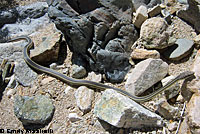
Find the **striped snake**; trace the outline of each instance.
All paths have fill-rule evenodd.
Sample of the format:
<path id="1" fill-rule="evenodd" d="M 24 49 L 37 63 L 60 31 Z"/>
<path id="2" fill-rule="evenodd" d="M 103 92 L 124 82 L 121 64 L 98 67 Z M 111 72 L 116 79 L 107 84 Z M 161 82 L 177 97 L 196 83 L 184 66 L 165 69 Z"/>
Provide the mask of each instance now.
<path id="1" fill-rule="evenodd" d="M 162 92 L 170 87 L 175 83 L 180 80 L 189 78 L 189 77 L 193 76 L 194 72 L 188 71 L 182 73 L 177 76 L 172 80 L 162 87 L 152 93 L 148 95 L 139 97 L 137 96 L 132 95 L 129 93 L 121 89 L 110 86 L 95 82 L 81 79 L 75 79 L 67 76 L 49 68 L 42 66 L 38 64 L 32 60 L 31 59 L 29 55 L 30 54 L 30 50 L 33 46 L 33 43 L 31 39 L 27 36 L 21 36 L 14 38 L 7 41 L 8 42 L 20 40 L 22 39 L 27 41 L 27 45 L 24 47 L 23 52 L 23 56 L 26 63 L 32 68 L 38 71 L 46 73 L 52 76 L 57 78 L 66 83 L 73 86 L 86 86 L 91 88 L 95 88 L 103 90 L 108 89 L 112 89 L 124 95 L 137 102 L 143 102 L 151 100 L 154 97 L 158 94 Z"/>

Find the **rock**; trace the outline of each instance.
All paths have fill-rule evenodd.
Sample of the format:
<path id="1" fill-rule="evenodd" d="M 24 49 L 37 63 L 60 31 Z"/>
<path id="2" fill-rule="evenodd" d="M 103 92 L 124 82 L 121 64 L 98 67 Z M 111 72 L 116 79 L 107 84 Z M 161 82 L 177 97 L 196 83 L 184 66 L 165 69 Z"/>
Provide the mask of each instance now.
<path id="1" fill-rule="evenodd" d="M 26 61 L 22 60 L 18 62 L 15 66 L 14 72 L 16 77 L 16 80 L 21 84 L 24 86 L 31 86 L 31 85 L 37 77 L 37 73 L 36 73 L 31 69 L 30 68 L 25 62 Z"/>
<path id="2" fill-rule="evenodd" d="M 174 84 L 168 89 L 164 91 L 165 96 L 167 100 L 168 100 L 178 95 L 179 94 L 180 86 L 178 82 L 177 82 Z M 173 79 L 176 77 L 174 76 L 169 76 L 167 77 L 162 80 L 161 81 L 163 86 L 164 86 Z"/>
<path id="3" fill-rule="evenodd" d="M 149 4 L 150 0 L 132 0 L 133 6 L 134 6 L 134 10 L 137 10 L 141 5 L 146 6 Z"/>
<path id="4" fill-rule="evenodd" d="M 102 75 L 100 74 L 96 74 L 95 72 L 92 72 L 88 73 L 88 76 L 89 80 L 96 82 L 98 82 L 98 83 L 102 81 Z"/>
<path id="5" fill-rule="evenodd" d="M 153 17 L 161 13 L 162 7 L 161 9 L 160 5 L 156 5 L 156 6 L 149 10 L 148 11 L 148 15 L 151 17 Z"/>
<path id="6" fill-rule="evenodd" d="M 180 115 L 179 110 L 177 107 L 174 107 L 169 104 L 166 99 L 162 98 L 157 102 L 156 107 L 156 111 L 162 116 L 166 119 L 170 120 L 171 119 L 175 119 L 180 116 L 177 115 Z"/>
<path id="7" fill-rule="evenodd" d="M 168 72 L 168 64 L 160 59 L 152 59 L 150 58 L 143 61 L 139 62 L 128 76 L 128 78 L 125 84 L 125 87 L 126 91 L 134 95 L 139 95 L 141 94 L 156 83 L 165 77 Z"/>
<path id="8" fill-rule="evenodd" d="M 198 48 L 200 48 L 200 34 L 194 38 L 195 47 Z"/>
<path id="9" fill-rule="evenodd" d="M 156 6 L 161 4 L 162 2 L 163 4 L 163 0 L 150 0 L 150 2 L 148 4 L 148 8 L 152 8 Z"/>
<path id="10" fill-rule="evenodd" d="M 86 70 L 83 66 L 79 66 L 74 64 L 73 66 L 72 64 L 72 68 L 71 77 L 79 79 L 85 77 L 87 75 L 87 71 Z"/>
<path id="11" fill-rule="evenodd" d="M 43 64 L 44 66 L 44 64 L 54 62 L 58 60 L 58 56 L 60 48 L 60 44 L 62 40 L 62 37 L 60 33 L 58 32 L 57 32 L 52 35 L 51 35 L 45 39 L 42 43 L 30 52 L 30 56 L 35 62 L 39 64 Z"/>
<path id="12" fill-rule="evenodd" d="M 177 14 L 178 17 L 188 22 L 193 25 L 196 31 L 199 32 L 200 32 L 200 24 L 198 23 L 200 20 L 200 13 L 199 8 L 200 2 L 197 0 L 188 0 L 188 2 L 189 6 L 187 6 L 181 10 L 178 11 Z"/>
<path id="13" fill-rule="evenodd" d="M 171 42 L 170 39 L 171 31 L 168 30 L 168 25 L 166 21 L 163 18 L 159 17 L 155 17 L 148 19 L 142 24 L 140 33 L 140 37 L 138 41 L 137 42 L 138 45 L 143 45 L 148 49 L 162 49 L 167 47 L 173 45 L 174 42 Z"/>
<path id="14" fill-rule="evenodd" d="M 195 77 L 198 79 L 200 79 L 200 67 L 199 69 L 200 63 L 200 50 L 198 50 L 196 55 L 195 58 L 194 63 L 193 61 L 192 69 L 191 70 L 195 73 Z"/>
<path id="15" fill-rule="evenodd" d="M 101 100 L 100 99 L 96 104 L 94 109 L 94 113 L 99 119 L 103 120 L 116 127 L 121 128 L 129 128 L 138 129 L 150 127 L 152 128 L 161 127 L 162 125 L 162 118 L 156 114 L 146 109 L 137 103 L 133 101 L 127 97 L 122 95 L 116 91 L 115 91 L 111 89 L 108 89 L 103 92 Z"/>
<path id="16" fill-rule="evenodd" d="M 188 0 L 178 0 L 179 3 L 184 4 L 188 4 Z"/>
<path id="17" fill-rule="evenodd" d="M 24 6 L 19 6 L 17 9 L 17 10 L 19 14 L 19 19 L 21 20 L 27 18 L 27 17 L 35 19 L 45 15 L 47 12 L 48 6 L 46 2 L 37 2 L 32 4 Z"/>
<path id="18" fill-rule="evenodd" d="M 88 87 L 82 86 L 80 87 L 76 90 L 75 95 L 77 105 L 82 112 L 85 113 L 89 112 L 90 111 L 92 106 L 92 102 L 94 98 L 94 91 L 90 89 L 86 88 Z"/>
<path id="19" fill-rule="evenodd" d="M 178 125 L 177 122 L 171 122 L 173 123 L 169 123 L 168 128 L 169 132 L 170 130 L 171 132 L 176 130 Z"/>
<path id="20" fill-rule="evenodd" d="M 147 9 L 148 8 L 142 5 L 137 9 L 134 19 L 133 17 L 133 24 L 138 28 L 140 28 L 143 22 L 148 19 Z"/>
<path id="21" fill-rule="evenodd" d="M 158 51 L 154 50 L 141 49 L 137 49 L 137 48 L 133 50 L 131 54 L 131 58 L 134 59 L 146 59 L 151 58 L 156 59 L 160 58 L 160 53 Z"/>
<path id="22" fill-rule="evenodd" d="M 68 87 L 64 90 L 65 94 L 67 94 L 71 91 L 69 90 L 73 90 L 73 88 L 69 86 L 66 86 Z"/>
<path id="23" fill-rule="evenodd" d="M 126 52 L 130 52 L 130 49 L 133 43 L 137 40 L 138 36 L 137 31 L 132 23 L 131 24 L 133 9 L 132 0 L 125 0 L 116 1 L 118 0 L 104 1 L 105 0 L 93 1 L 89 0 L 85 1 L 81 0 L 75 1 L 64 0 L 60 1 L 54 1 L 48 0 L 49 8 L 48 13 L 52 21 L 55 23 L 57 28 L 62 31 L 71 51 L 85 62 L 83 64 L 87 65 L 87 69 L 97 72 L 106 74 L 108 80 L 112 82 L 121 82 L 126 74 L 129 67 L 131 66 L 128 62 L 128 57 L 125 57 Z M 85 67 L 82 63 L 77 65 Z M 102 60 L 102 55 L 105 55 Z"/>
<path id="24" fill-rule="evenodd" d="M 69 117 L 68 115 L 70 121 L 73 122 L 75 122 L 81 120 L 83 119 L 76 114 L 78 113 L 69 113 Z"/>
<path id="25" fill-rule="evenodd" d="M 180 126 L 179 133 L 179 134 L 183 134 L 188 133 L 186 134 L 191 134 L 190 128 L 189 127 L 187 123 L 188 121 L 187 116 L 183 121 Z"/>
<path id="26" fill-rule="evenodd" d="M 14 95 L 17 91 L 16 89 L 9 89 L 6 94 L 8 97 L 9 98 Z"/>
<path id="27" fill-rule="evenodd" d="M 45 79 L 41 80 L 41 85 L 45 85 L 49 83 L 54 80 L 56 79 L 53 77 L 46 77 L 48 78 L 43 78 Z"/>
<path id="28" fill-rule="evenodd" d="M 172 20 L 171 22 L 172 16 L 168 10 L 164 9 L 160 11 L 162 12 L 161 13 L 165 20 L 168 24 L 171 24 Z"/>
<path id="29" fill-rule="evenodd" d="M 200 113 L 196 111 L 199 111 L 200 107 L 200 101 L 199 103 L 200 98 L 200 94 L 198 93 L 197 93 L 193 95 L 190 101 L 187 106 L 187 114 L 188 112 L 187 116 L 188 120 L 187 124 L 188 124 L 191 131 L 191 133 L 195 133 L 196 134 L 200 132 L 200 121 L 199 119 Z"/>
<path id="30" fill-rule="evenodd" d="M 7 86 L 8 88 L 12 88 L 12 89 L 17 87 L 18 85 L 18 83 L 15 78 L 15 77 L 14 73 L 11 77 L 9 82 Z"/>
<path id="31" fill-rule="evenodd" d="M 1 19 L 0 25 L 0 29 L 4 24 L 8 24 L 15 23 L 17 21 L 18 13 L 16 10 L 17 9 L 11 9 L 4 11 L 0 11 L 0 21 Z M 0 36 L 1 38 L 1 34 Z"/>
<path id="32" fill-rule="evenodd" d="M 194 42 L 190 40 L 186 39 L 176 39 L 178 40 L 174 43 L 176 44 L 172 46 L 167 49 L 163 54 L 166 58 L 170 60 L 174 60 L 177 61 L 182 59 L 189 55 L 193 48 Z"/>
<path id="33" fill-rule="evenodd" d="M 52 117 L 54 113 L 55 108 L 54 107 L 52 101 L 46 96 L 41 95 L 32 97 L 24 96 L 16 96 L 14 103 L 14 112 L 17 117 L 21 122 L 22 120 L 23 125 L 36 124 L 46 124 Z"/>

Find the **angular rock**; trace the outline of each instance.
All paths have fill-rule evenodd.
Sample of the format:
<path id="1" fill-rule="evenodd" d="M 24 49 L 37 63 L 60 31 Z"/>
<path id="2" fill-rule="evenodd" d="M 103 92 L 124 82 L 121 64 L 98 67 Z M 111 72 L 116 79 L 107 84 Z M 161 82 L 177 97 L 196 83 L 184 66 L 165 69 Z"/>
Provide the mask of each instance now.
<path id="1" fill-rule="evenodd" d="M 102 81 L 102 75 L 100 74 L 96 74 L 95 72 L 92 72 L 88 73 L 88 76 L 89 80 L 96 82 L 98 82 L 98 83 Z"/>
<path id="2" fill-rule="evenodd" d="M 200 23 L 199 25 L 200 19 L 200 13 L 199 9 L 200 1 L 198 0 L 188 0 L 188 2 L 189 6 L 188 6 L 183 9 L 178 11 L 177 14 L 178 17 L 181 18 L 186 21 L 193 25 L 196 31 L 200 32 Z"/>
<path id="3" fill-rule="evenodd" d="M 168 89 L 164 91 L 165 96 L 167 100 L 168 100 L 178 95 L 179 94 L 180 86 L 178 82 L 177 82 L 174 84 Z M 162 80 L 161 81 L 163 86 L 164 86 L 173 79 L 176 77 L 174 76 L 169 76 L 167 77 Z"/>
<path id="4" fill-rule="evenodd" d="M 18 85 L 18 83 L 16 79 L 15 80 L 15 75 L 12 75 L 9 82 L 7 86 L 8 88 L 12 88 L 12 89 L 17 87 Z"/>
<path id="5" fill-rule="evenodd" d="M 190 127 L 191 133 L 195 133 L 196 134 L 200 132 L 200 121 L 199 116 L 200 118 L 200 113 L 196 111 L 199 111 L 200 107 L 200 94 L 198 93 L 197 93 L 193 95 L 188 105 L 187 106 L 187 110 L 188 116 L 187 114 L 188 122 L 187 122 L 189 126 Z"/>
<path id="6" fill-rule="evenodd" d="M 134 59 L 146 59 L 151 58 L 156 59 L 160 58 L 160 53 L 158 51 L 154 50 L 141 49 L 137 49 L 137 48 L 133 50 L 131 54 L 131 58 Z"/>
<path id="7" fill-rule="evenodd" d="M 86 88 L 88 87 L 82 86 L 80 87 L 76 90 L 75 95 L 77 105 L 82 112 L 86 113 L 90 111 L 92 106 L 92 102 L 94 98 L 94 91 L 90 89 Z"/>
<path id="8" fill-rule="evenodd" d="M 4 11 L 0 11 L 0 21 L 1 19 L 0 24 L 0 29 L 4 24 L 8 24 L 15 23 L 17 21 L 18 13 L 16 10 L 17 9 L 11 9 Z M 1 38 L 1 34 L 0 36 Z"/>
<path id="9" fill-rule="evenodd" d="M 200 50 L 198 50 L 196 55 L 195 58 L 194 63 L 193 61 L 192 69 L 191 70 L 195 73 L 195 77 L 198 79 L 200 79 Z"/>
<path id="10" fill-rule="evenodd" d="M 17 9 L 17 10 L 19 14 L 19 19 L 22 19 L 20 20 L 27 18 L 27 17 L 35 19 L 36 18 L 38 18 L 45 15 L 47 12 L 48 6 L 46 2 L 37 2 L 32 4 L 24 6 L 19 6 Z"/>
<path id="11" fill-rule="evenodd" d="M 137 28 L 140 28 L 143 22 L 148 19 L 147 9 L 148 8 L 142 5 L 137 9 L 135 16 L 134 14 L 133 23 Z"/>
<path id="12" fill-rule="evenodd" d="M 58 60 L 58 56 L 60 48 L 60 44 L 62 40 L 62 38 L 61 33 L 57 32 L 52 35 L 48 36 L 41 44 L 32 50 L 31 49 L 30 55 L 31 59 L 35 61 L 36 63 L 43 64 L 43 65 L 49 63 L 54 62 Z"/>
<path id="13" fill-rule="evenodd" d="M 177 107 L 174 107 L 169 104 L 166 99 L 162 98 L 157 102 L 156 107 L 156 111 L 162 116 L 166 119 L 170 119 L 169 120 L 171 119 L 175 119 L 180 116 L 177 115 L 180 115 L 179 110 Z"/>
<path id="14" fill-rule="evenodd" d="M 54 113 L 55 107 L 54 108 L 52 101 L 46 96 L 41 95 L 32 97 L 26 96 L 16 96 L 14 103 L 14 112 L 17 117 L 21 122 L 22 120 L 23 125 L 34 124 L 46 124 L 52 117 Z"/>
<path id="15" fill-rule="evenodd" d="M 168 64 L 160 59 L 154 59 L 148 58 L 150 59 L 147 59 L 138 63 L 132 71 L 128 77 L 127 82 L 126 80 L 125 87 L 126 91 L 134 95 L 139 95 L 146 91 L 149 88 L 159 81 L 165 77 L 168 72 Z"/>
<path id="16" fill-rule="evenodd" d="M 16 80 L 21 84 L 24 86 L 31 86 L 31 85 L 37 77 L 37 73 L 35 72 L 31 69 L 30 68 L 25 62 L 26 61 L 22 60 L 18 62 L 15 66 L 14 72 L 16 77 Z"/>
<path id="17" fill-rule="evenodd" d="M 161 13 L 162 7 L 161 9 L 160 5 L 158 5 L 154 7 L 148 11 L 148 15 L 151 17 L 153 17 Z"/>
<path id="18" fill-rule="evenodd" d="M 198 35 L 194 38 L 195 47 L 197 48 L 200 48 L 200 34 Z"/>
<path id="19" fill-rule="evenodd" d="M 174 44 L 169 41 L 170 38 L 169 38 L 172 33 L 170 33 L 172 32 L 167 30 L 168 26 L 167 22 L 162 18 L 160 17 L 155 17 L 148 19 L 142 24 L 140 33 L 140 37 L 137 43 L 139 45 L 143 45 L 148 49 L 162 49 L 172 45 Z"/>
<path id="20" fill-rule="evenodd" d="M 189 55 L 193 48 L 194 42 L 192 40 L 184 39 L 176 39 L 178 40 L 174 43 L 176 44 L 168 48 L 167 49 L 164 53 L 163 51 L 163 54 L 166 58 L 170 60 L 174 60 L 177 61 L 182 59 Z"/>
<path id="21" fill-rule="evenodd" d="M 72 67 L 71 77 L 79 79 L 85 77 L 87 75 L 87 71 L 86 70 L 83 66 L 79 66 L 74 64 Z"/>
<path id="22" fill-rule="evenodd" d="M 116 127 L 123 128 L 129 128 L 138 129 L 150 127 L 152 128 L 161 127 L 162 125 L 162 118 L 156 114 L 146 109 L 137 103 L 115 91 L 110 89 L 107 89 L 102 95 L 101 101 L 100 99 L 95 106 L 94 110 L 94 114 L 100 119 L 103 120 Z"/>

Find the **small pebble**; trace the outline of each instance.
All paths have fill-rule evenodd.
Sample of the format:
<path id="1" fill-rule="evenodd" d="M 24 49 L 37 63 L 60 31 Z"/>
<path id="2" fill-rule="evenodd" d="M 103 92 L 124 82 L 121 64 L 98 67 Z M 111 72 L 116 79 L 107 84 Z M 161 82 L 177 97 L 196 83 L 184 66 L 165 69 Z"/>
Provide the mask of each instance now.
<path id="1" fill-rule="evenodd" d="M 71 122 L 75 122 L 80 120 L 83 119 L 76 114 L 78 113 L 70 113 L 68 117 L 69 117 L 69 119 Z"/>

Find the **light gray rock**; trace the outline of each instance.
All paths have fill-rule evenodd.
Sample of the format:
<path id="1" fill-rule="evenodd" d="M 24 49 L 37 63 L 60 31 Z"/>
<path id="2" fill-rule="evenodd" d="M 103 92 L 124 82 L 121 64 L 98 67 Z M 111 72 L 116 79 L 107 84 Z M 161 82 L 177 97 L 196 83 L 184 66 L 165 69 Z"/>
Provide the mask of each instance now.
<path id="1" fill-rule="evenodd" d="M 72 70 L 70 76 L 71 74 L 71 77 L 79 79 L 84 77 L 88 74 L 87 73 L 86 69 L 82 66 L 80 66 L 73 64 L 72 66 Z"/>
<path id="2" fill-rule="evenodd" d="M 195 77 L 198 79 L 200 79 L 200 67 L 199 69 L 200 63 L 200 50 L 198 50 L 196 55 L 195 58 L 194 63 L 193 61 L 192 69 L 191 70 L 195 73 Z"/>
<path id="3" fill-rule="evenodd" d="M 160 59 L 154 59 L 150 58 L 143 61 L 139 62 L 128 76 L 128 78 L 125 84 L 125 90 L 134 95 L 139 95 L 141 94 L 156 83 L 165 77 L 168 72 L 168 64 Z"/>
<path id="4" fill-rule="evenodd" d="M 133 24 L 138 28 L 140 28 L 143 22 L 148 19 L 147 8 L 146 6 L 141 5 L 137 10 L 134 16 L 133 20 Z"/>
<path id="5" fill-rule="evenodd" d="M 80 110 L 84 113 L 86 113 L 90 111 L 92 106 L 92 102 L 94 98 L 94 91 L 84 86 L 82 86 L 78 88 L 75 93 L 76 103 Z"/>
<path id="6" fill-rule="evenodd" d="M 192 40 L 184 39 L 176 39 L 178 40 L 174 43 L 176 44 L 170 47 L 165 51 L 162 53 L 166 58 L 170 60 L 174 60 L 176 61 L 180 60 L 184 58 L 190 54 L 193 48 L 194 42 Z"/>
<path id="7" fill-rule="evenodd" d="M 174 84 L 168 89 L 164 91 L 164 94 L 167 100 L 168 100 L 178 95 L 179 94 L 180 86 L 178 82 L 177 82 Z M 161 80 L 163 86 L 164 86 L 173 79 L 176 77 L 174 76 L 169 76 Z"/>
<path id="8" fill-rule="evenodd" d="M 69 116 L 68 117 L 71 122 L 75 122 L 83 119 L 79 116 L 78 115 L 77 113 L 69 113 Z"/>
<path id="9" fill-rule="evenodd" d="M 178 108 L 176 107 L 171 106 L 167 101 L 165 98 L 160 98 L 162 99 L 159 99 L 155 107 L 157 112 L 166 119 L 175 119 L 179 117 L 180 116 L 180 112 Z"/>
<path id="10" fill-rule="evenodd" d="M 148 19 L 142 24 L 140 33 L 140 37 L 138 41 L 137 40 L 137 45 L 141 46 L 145 46 L 148 49 L 161 49 L 165 48 L 174 44 L 175 40 L 173 40 L 170 37 L 172 33 L 172 31 L 168 30 L 168 25 L 164 18 L 158 17 L 154 17 L 149 19 Z"/>
<path id="11" fill-rule="evenodd" d="M 26 61 L 22 60 L 18 62 L 15 66 L 14 72 L 16 77 L 16 80 L 21 84 L 24 86 L 31 86 L 31 85 L 37 77 L 37 73 L 32 70 L 25 62 Z"/>
<path id="12" fill-rule="evenodd" d="M 188 0 L 178 0 L 179 3 L 184 4 L 188 4 Z"/>
<path id="13" fill-rule="evenodd" d="M 46 96 L 41 95 L 32 97 L 26 96 L 16 96 L 14 103 L 14 112 L 17 117 L 21 122 L 22 120 L 23 125 L 34 124 L 46 124 L 52 117 L 54 113 L 55 108 L 54 107 L 52 101 Z"/>
<path id="14" fill-rule="evenodd" d="M 18 85 L 18 83 L 16 79 L 15 80 L 15 75 L 12 75 L 7 86 L 8 88 L 12 88 L 12 89 L 17 87 Z"/>
<path id="15" fill-rule="evenodd" d="M 136 49 L 138 48 L 134 49 L 133 50 L 130 56 L 131 56 L 132 59 L 146 59 L 151 58 L 156 59 L 160 58 L 160 54 L 157 50 L 153 50 L 141 49 Z"/>
<path id="16" fill-rule="evenodd" d="M 102 94 L 102 98 L 96 104 L 94 109 L 94 113 L 99 119 L 103 120 L 116 127 L 123 128 L 131 128 L 138 129 L 150 127 L 153 128 L 162 126 L 162 118 L 156 114 L 146 109 L 142 106 L 128 98 L 129 97 L 124 96 L 114 90 L 108 89 Z"/>

